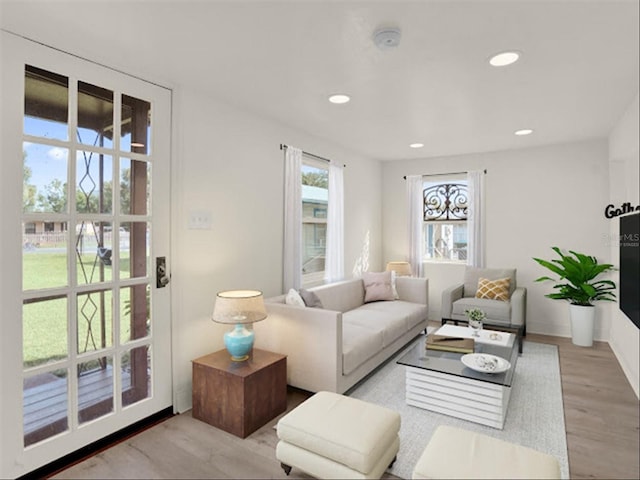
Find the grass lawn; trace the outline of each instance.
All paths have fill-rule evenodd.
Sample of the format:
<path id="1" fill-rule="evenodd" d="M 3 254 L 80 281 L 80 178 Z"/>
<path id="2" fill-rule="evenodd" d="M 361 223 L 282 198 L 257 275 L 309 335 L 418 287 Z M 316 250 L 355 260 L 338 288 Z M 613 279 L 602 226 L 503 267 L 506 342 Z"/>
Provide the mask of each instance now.
<path id="1" fill-rule="evenodd" d="M 69 308 L 67 297 L 26 304 L 23 307 L 23 362 L 25 367 L 30 367 L 67 357 L 69 345 L 68 338 L 67 312 Z M 113 317 L 113 299 L 110 289 L 104 291 L 78 295 L 77 300 L 78 323 L 77 336 L 71 343 L 81 353 L 95 350 L 112 345 Z M 23 288 L 27 290 L 67 286 L 67 256 L 63 253 L 44 253 L 35 252 L 23 254 Z M 127 310 L 132 288 L 121 288 L 119 302 L 121 343 L 130 339 L 130 315 Z M 98 283 L 100 278 L 97 267 L 93 276 L 93 281 L 87 283 L 78 261 L 78 284 Z M 82 259 L 87 276 L 91 279 L 91 271 L 95 255 L 84 255 Z M 122 272 L 125 278 L 129 277 L 128 267 L 129 257 L 121 259 Z M 104 266 L 104 281 L 111 281 L 112 266 Z M 104 339 L 102 332 L 102 312 L 104 312 Z M 87 319 L 92 319 L 89 333 L 89 323 Z"/>

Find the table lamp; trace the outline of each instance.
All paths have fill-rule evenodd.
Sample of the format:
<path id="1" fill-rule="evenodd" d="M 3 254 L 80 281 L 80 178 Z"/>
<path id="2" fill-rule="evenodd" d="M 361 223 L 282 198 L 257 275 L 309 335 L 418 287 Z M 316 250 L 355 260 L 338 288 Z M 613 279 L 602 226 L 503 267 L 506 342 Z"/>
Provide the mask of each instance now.
<path id="1" fill-rule="evenodd" d="M 409 262 L 403 261 L 392 261 L 387 263 L 386 271 L 395 271 L 397 276 L 412 276 L 412 270 L 411 266 Z"/>
<path id="2" fill-rule="evenodd" d="M 254 331 L 246 329 L 244 325 L 265 319 L 267 315 L 262 292 L 253 290 L 235 290 L 221 292 L 217 294 L 212 320 L 218 323 L 235 324 L 235 328 L 224 334 L 224 343 L 231 356 L 232 361 L 240 362 L 248 359 L 254 342 Z"/>

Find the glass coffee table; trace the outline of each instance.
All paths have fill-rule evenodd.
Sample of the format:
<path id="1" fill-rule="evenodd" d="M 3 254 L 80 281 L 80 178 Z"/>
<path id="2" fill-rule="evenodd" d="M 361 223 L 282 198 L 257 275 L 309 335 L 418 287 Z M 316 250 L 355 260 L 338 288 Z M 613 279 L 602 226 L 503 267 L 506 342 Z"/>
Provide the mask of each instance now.
<path id="1" fill-rule="evenodd" d="M 406 404 L 500 429 L 504 426 L 518 354 L 518 334 L 489 329 L 489 326 L 480 332 L 480 338 L 475 340 L 474 355 L 465 357 L 465 361 L 470 367 L 463 363 L 463 353 L 426 349 L 426 337 L 400 358 L 397 363 L 406 366 Z M 443 325 L 434 334 L 466 338 L 472 335 L 468 327 L 450 325 Z M 494 365 L 493 360 L 499 361 Z M 510 363 L 507 367 L 505 360 Z M 498 373 L 494 370 L 503 370 Z"/>

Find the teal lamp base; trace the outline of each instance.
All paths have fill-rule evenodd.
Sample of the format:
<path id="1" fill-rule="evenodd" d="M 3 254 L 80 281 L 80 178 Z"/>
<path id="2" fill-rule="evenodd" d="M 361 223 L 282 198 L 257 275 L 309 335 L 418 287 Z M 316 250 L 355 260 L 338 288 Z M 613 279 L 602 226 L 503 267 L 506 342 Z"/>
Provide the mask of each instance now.
<path id="1" fill-rule="evenodd" d="M 232 361 L 238 362 L 247 360 L 252 349 L 254 340 L 255 333 L 245 328 L 244 324 L 238 323 L 233 330 L 224 334 L 224 342 L 227 349 L 231 356 Z"/>

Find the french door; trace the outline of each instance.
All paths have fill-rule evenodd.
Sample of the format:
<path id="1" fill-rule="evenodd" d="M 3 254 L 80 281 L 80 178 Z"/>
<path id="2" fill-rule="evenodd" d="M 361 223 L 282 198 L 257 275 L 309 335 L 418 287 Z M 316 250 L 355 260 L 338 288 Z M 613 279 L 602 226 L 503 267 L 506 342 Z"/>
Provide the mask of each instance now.
<path id="1" fill-rule="evenodd" d="M 2 305 L 1 396 L 1 477 L 14 477 L 34 469 L 171 405 L 172 394 L 171 377 L 170 297 L 166 274 L 169 256 L 170 220 L 170 137 L 171 91 L 2 32 L 2 240 L 0 244 Z"/>

